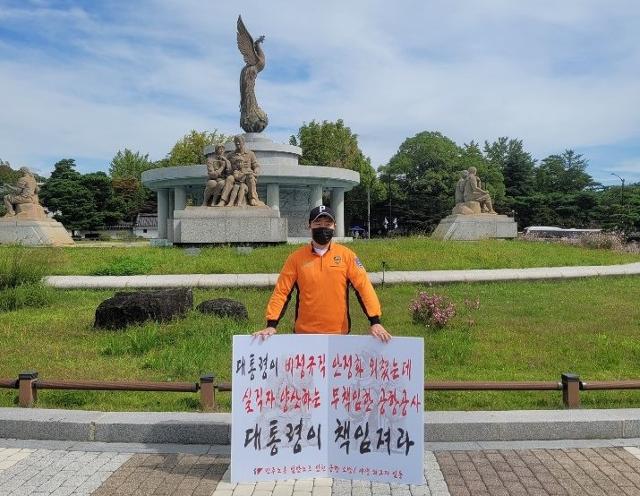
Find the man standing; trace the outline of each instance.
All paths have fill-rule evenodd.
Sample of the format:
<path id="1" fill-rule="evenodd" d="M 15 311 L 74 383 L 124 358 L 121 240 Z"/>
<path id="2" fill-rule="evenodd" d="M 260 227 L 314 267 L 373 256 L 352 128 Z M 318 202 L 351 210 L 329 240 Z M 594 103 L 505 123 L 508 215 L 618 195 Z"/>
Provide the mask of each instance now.
<path id="1" fill-rule="evenodd" d="M 253 334 L 264 339 L 276 333 L 276 328 L 286 309 L 294 290 L 296 290 L 296 310 L 294 332 L 302 334 L 346 334 L 350 332 L 349 297 L 348 291 L 349 285 L 353 286 L 361 306 L 370 323 L 370 333 L 385 343 L 392 337 L 380 323 L 381 309 L 379 301 L 374 289 L 361 262 L 352 250 L 331 241 L 335 230 L 335 215 L 331 208 L 322 205 L 312 209 L 309 218 L 309 226 L 312 236 L 312 243 L 298 249 L 288 257 L 282 269 L 266 310 L 267 327 Z"/>

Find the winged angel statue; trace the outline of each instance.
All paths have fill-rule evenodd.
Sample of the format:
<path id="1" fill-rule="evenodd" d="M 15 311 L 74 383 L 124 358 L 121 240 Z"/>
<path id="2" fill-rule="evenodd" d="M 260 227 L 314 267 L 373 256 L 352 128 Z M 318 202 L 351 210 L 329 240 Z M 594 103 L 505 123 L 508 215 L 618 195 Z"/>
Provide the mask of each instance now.
<path id="1" fill-rule="evenodd" d="M 241 97 L 240 108 L 241 112 L 240 121 L 240 125 L 243 130 L 248 133 L 258 133 L 263 131 L 268 125 L 268 118 L 266 113 L 258 106 L 254 90 L 257 74 L 265 68 L 265 55 L 260 45 L 264 40 L 265 36 L 261 36 L 254 42 L 243 22 L 240 15 L 237 22 L 237 44 L 246 64 L 241 72 L 240 79 L 240 91 Z"/>

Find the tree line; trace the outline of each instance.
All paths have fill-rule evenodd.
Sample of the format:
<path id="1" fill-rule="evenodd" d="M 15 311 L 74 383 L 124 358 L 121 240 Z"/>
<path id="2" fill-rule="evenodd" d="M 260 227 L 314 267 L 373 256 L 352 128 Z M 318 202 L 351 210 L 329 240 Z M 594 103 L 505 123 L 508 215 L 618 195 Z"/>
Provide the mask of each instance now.
<path id="1" fill-rule="evenodd" d="M 342 121 L 332 122 L 312 122 L 303 125 L 289 141 L 303 148 L 303 163 L 350 168 L 361 173 L 361 184 L 346 194 L 345 207 L 348 225 L 366 226 L 368 206 L 371 211 L 372 234 L 427 233 L 435 229 L 441 219 L 450 214 L 454 204 L 454 186 L 462 171 L 474 166 L 493 199 L 494 208 L 500 213 L 514 216 L 520 228 L 533 225 L 545 225 L 572 228 L 601 228 L 628 232 L 640 230 L 640 184 L 606 187 L 596 182 L 586 170 L 588 163 L 586 158 L 570 149 L 536 160 L 525 148 L 522 140 L 505 137 L 481 144 L 474 141 L 460 145 L 439 132 L 424 131 L 404 140 L 388 163 L 375 169 L 359 148 L 357 137 Z"/>
<path id="2" fill-rule="evenodd" d="M 50 178 L 36 177 L 40 186 L 39 198 L 41 203 L 69 230 L 93 230 L 114 225 L 123 222 L 132 223 L 140 213 L 156 213 L 156 194 L 142 185 L 141 176 L 144 171 L 155 168 L 203 163 L 202 152 L 205 146 L 225 142 L 227 137 L 215 131 L 192 131 L 177 141 L 165 157 L 157 161 L 151 161 L 148 155 L 126 149 L 117 152 L 107 167 L 108 172 L 101 171 L 83 174 L 77 171 L 77 163 L 71 158 L 62 159 L 55 163 Z M 4 184 L 14 184 L 19 176 L 18 169 L 14 170 L 9 163 L 0 160 L 0 187 Z M 4 214 L 3 207 L 0 207 L 0 215 Z"/>
<path id="3" fill-rule="evenodd" d="M 532 225 L 551 225 L 565 227 L 614 229 L 628 232 L 640 230 L 640 184 L 606 187 L 594 181 L 587 171 L 588 159 L 570 149 L 536 160 L 525 148 L 522 140 L 505 137 L 481 144 L 474 141 L 460 145 L 438 132 L 424 131 L 404 140 L 388 163 L 375 168 L 360 148 L 357 136 L 342 120 L 304 123 L 289 142 L 302 148 L 301 164 L 349 168 L 360 173 L 360 184 L 345 195 L 345 225 L 365 227 L 370 217 L 373 234 L 430 233 L 442 218 L 449 215 L 454 204 L 453 189 L 461 171 L 473 166 L 492 196 L 496 212 L 515 216 L 520 228 Z M 94 229 L 122 222 L 133 222 L 139 213 L 156 213 L 156 195 L 141 184 L 142 172 L 153 168 L 204 163 L 204 146 L 226 142 L 228 137 L 216 131 L 192 131 L 177 141 L 165 157 L 153 162 L 148 155 L 126 149 L 117 152 L 107 167 L 108 171 L 83 174 L 77 171 L 74 159 L 66 158 L 55 163 L 50 178 L 39 177 L 41 202 L 70 230 Z M 15 183 L 19 174 L 9 163 L 0 160 L 0 185 Z"/>

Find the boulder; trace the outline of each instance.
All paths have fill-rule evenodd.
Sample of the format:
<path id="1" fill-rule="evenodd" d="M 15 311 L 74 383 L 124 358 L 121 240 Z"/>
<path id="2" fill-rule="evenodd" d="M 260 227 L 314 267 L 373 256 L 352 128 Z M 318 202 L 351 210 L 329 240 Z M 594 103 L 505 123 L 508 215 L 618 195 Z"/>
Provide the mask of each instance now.
<path id="1" fill-rule="evenodd" d="M 244 304 L 238 301 L 226 298 L 218 298 L 216 299 L 203 301 L 196 307 L 200 312 L 208 314 L 213 314 L 220 317 L 229 317 L 241 320 L 248 320 L 248 311 Z"/>
<path id="2" fill-rule="evenodd" d="M 194 307 L 192 289 L 183 288 L 179 289 L 171 289 L 130 292 L 118 292 L 112 297 L 102 302 L 96 310 L 94 328 L 119 329 L 125 328 L 127 325 L 140 323 L 150 320 L 165 322 L 177 316 L 182 316 Z"/>

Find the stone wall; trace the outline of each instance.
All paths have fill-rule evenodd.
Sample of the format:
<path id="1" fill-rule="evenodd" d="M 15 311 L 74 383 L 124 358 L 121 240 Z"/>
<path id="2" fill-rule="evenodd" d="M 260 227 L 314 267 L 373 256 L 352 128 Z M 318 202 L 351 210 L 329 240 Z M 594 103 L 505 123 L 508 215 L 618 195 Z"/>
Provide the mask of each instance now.
<path id="1" fill-rule="evenodd" d="M 290 186 L 280 185 L 279 193 L 280 216 L 288 218 L 288 237 L 305 237 L 309 236 L 308 223 L 308 214 L 312 207 L 310 203 L 311 195 L 311 188 L 304 186 Z M 187 187 L 187 198 L 192 198 L 193 205 L 196 206 L 201 204 L 203 197 L 204 186 L 198 190 L 194 187 Z M 260 199 L 266 202 L 267 192 L 267 187 L 263 184 L 258 184 L 258 194 Z"/>
<path id="2" fill-rule="evenodd" d="M 282 216 L 288 218 L 288 233 L 289 237 L 302 237 L 309 236 L 308 221 L 308 215 L 311 208 L 310 202 L 311 196 L 311 190 L 307 187 L 286 187 L 280 186 L 280 211 Z"/>

